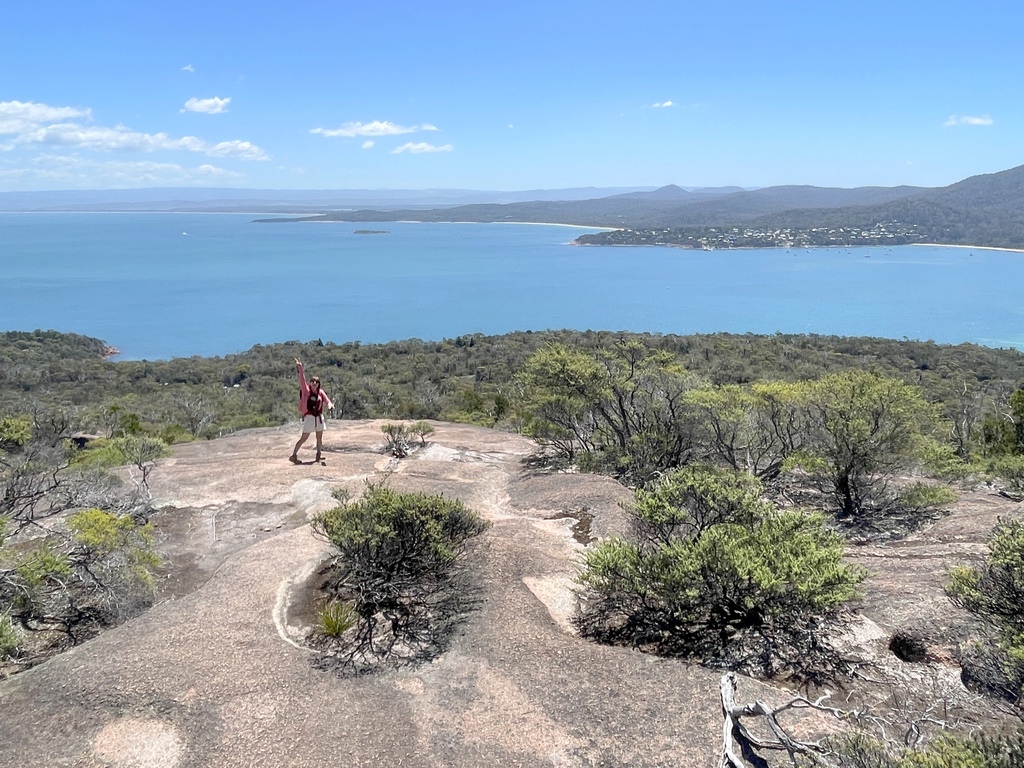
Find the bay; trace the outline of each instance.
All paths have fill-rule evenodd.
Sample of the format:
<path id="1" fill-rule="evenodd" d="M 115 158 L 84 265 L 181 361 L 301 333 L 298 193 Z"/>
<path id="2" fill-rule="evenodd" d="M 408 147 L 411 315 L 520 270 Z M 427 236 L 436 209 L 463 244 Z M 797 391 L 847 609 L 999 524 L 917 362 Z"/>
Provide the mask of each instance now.
<path id="1" fill-rule="evenodd" d="M 932 246 L 696 251 L 667 248 L 575 247 L 569 242 L 586 229 L 552 225 L 384 223 L 254 224 L 252 214 L 0 213 L 0 330 L 54 329 L 98 337 L 120 350 L 123 360 L 237 353 L 253 346 L 290 340 L 376 343 L 409 338 L 436 340 L 467 334 L 568 328 L 679 333 L 809 333 L 919 339 L 1024 349 L 1024 253 Z M 381 234 L 356 234 L 360 230 L 386 230 Z"/>

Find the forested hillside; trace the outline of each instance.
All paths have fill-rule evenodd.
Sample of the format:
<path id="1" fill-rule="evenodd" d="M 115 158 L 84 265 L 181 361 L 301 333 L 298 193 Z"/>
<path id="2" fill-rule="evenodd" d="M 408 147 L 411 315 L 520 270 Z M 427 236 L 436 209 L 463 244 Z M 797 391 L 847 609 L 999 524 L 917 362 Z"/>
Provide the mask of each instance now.
<path id="1" fill-rule="evenodd" d="M 310 371 L 319 374 L 335 402 L 337 418 L 429 418 L 515 427 L 523 382 L 517 377 L 532 353 L 554 342 L 585 351 L 611 347 L 617 340 L 636 340 L 649 349 L 667 353 L 689 372 L 715 385 L 770 380 L 806 380 L 845 370 L 872 370 L 922 386 L 931 399 L 953 410 L 969 392 L 1004 399 L 1024 382 L 1024 354 L 1015 350 L 999 350 L 968 344 L 953 346 L 929 342 L 811 335 L 657 335 L 565 330 L 515 333 L 499 336 L 470 335 L 434 342 L 408 340 L 381 344 L 298 342 L 254 347 L 241 354 L 209 358 L 179 358 L 168 361 L 111 361 L 104 358 L 108 346 L 100 340 L 50 331 L 0 333 L 0 408 L 18 411 L 30 405 L 58 406 L 74 410 L 81 430 L 112 434 L 128 424 L 149 428 L 168 440 L 215 436 L 246 427 L 277 425 L 297 417 L 293 357 L 300 357 Z"/>

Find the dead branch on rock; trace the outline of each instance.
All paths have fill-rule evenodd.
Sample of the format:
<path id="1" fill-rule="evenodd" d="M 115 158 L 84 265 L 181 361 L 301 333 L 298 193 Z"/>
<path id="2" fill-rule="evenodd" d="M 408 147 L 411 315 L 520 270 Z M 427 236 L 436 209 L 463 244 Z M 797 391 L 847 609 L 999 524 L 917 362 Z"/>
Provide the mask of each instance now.
<path id="1" fill-rule="evenodd" d="M 945 731 L 965 726 L 976 727 L 976 723 L 969 723 L 952 715 L 948 696 L 940 695 L 922 709 L 915 708 L 909 697 L 894 689 L 888 713 L 884 716 L 865 708 L 844 709 L 827 704 L 831 694 L 827 692 L 814 700 L 802 695 L 796 695 L 774 708 L 761 700 L 743 704 L 736 704 L 736 674 L 730 671 L 722 676 L 720 684 L 723 719 L 723 737 L 720 768 L 768 768 L 772 765 L 764 755 L 785 752 L 791 765 L 798 765 L 798 758 L 805 758 L 801 763 L 827 768 L 838 768 L 845 764 L 834 743 L 828 737 L 813 741 L 795 738 L 779 720 L 788 711 L 813 710 L 832 716 L 838 722 L 850 723 L 877 732 L 882 745 L 895 751 L 917 748 L 927 727 Z M 767 727 L 766 735 L 756 734 L 748 724 L 753 719 Z"/>

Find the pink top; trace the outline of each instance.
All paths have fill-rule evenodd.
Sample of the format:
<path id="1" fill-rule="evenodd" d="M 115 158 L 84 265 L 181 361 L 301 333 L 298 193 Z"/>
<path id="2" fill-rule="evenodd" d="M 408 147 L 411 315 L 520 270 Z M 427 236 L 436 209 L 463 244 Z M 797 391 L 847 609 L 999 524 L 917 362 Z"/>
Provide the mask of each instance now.
<path id="1" fill-rule="evenodd" d="M 299 409 L 302 416 L 304 417 L 309 414 L 306 405 L 307 400 L 310 394 L 310 388 L 305 377 L 303 366 L 300 362 L 297 367 L 300 385 L 300 396 Z M 326 392 L 324 392 L 321 385 L 318 395 L 323 407 L 327 409 L 333 409 L 333 404 Z"/>

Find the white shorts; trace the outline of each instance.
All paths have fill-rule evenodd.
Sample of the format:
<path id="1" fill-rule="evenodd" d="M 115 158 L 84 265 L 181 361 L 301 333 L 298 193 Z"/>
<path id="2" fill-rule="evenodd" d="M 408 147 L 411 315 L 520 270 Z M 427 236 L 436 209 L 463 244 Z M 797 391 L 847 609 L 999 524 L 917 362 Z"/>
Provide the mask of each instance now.
<path id="1" fill-rule="evenodd" d="M 303 417 L 302 428 L 302 433 L 306 434 L 314 432 L 321 432 L 325 430 L 325 422 L 323 416 L 316 416 L 309 414 Z"/>

